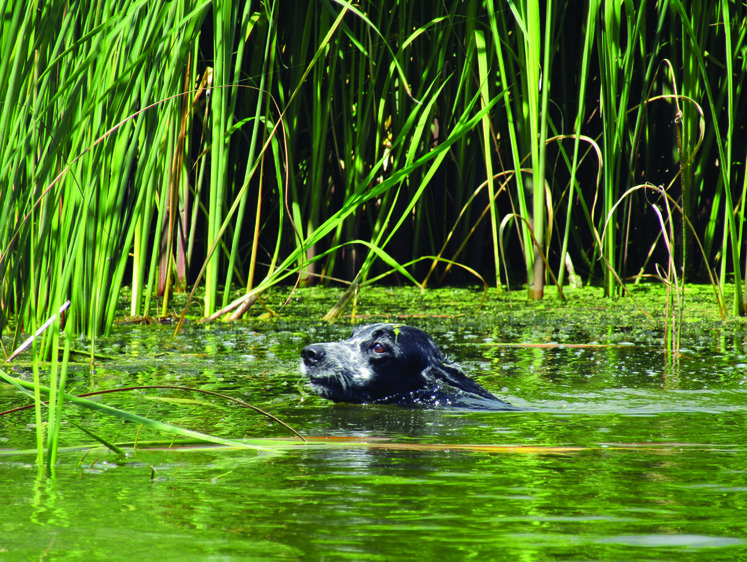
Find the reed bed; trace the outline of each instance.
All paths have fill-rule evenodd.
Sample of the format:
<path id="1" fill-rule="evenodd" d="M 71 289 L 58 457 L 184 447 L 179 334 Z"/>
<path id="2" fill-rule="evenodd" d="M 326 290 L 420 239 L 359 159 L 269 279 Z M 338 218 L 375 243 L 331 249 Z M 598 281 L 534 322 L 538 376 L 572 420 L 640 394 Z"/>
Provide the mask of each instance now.
<path id="1" fill-rule="evenodd" d="M 292 6 L 282 2 L 103 1 L 94 6 L 46 1 L 4 0 L 0 6 L 3 15 L 0 64 L 0 332 L 31 333 L 69 299 L 64 331 L 94 337 L 109 330 L 121 306 L 122 286 L 130 286 L 129 315 L 165 315 L 173 292 L 199 289 L 202 301 L 193 313 L 204 318 L 242 314 L 263 291 L 278 284 L 352 282 L 349 299 L 359 287 L 376 282 L 439 283 L 485 282 L 499 289 L 527 286 L 530 298 L 541 298 L 549 281 L 562 290 L 568 266 L 612 298 L 628 284 L 651 276 L 676 285 L 713 278 L 717 287 L 735 286 L 732 314 L 745 314 L 745 130 L 745 5 L 727 0 L 704 2 L 561 2 L 472 0 L 450 3 L 313 1 Z M 40 342 L 42 355 L 52 349 L 53 337 Z M 344 309 L 345 299 L 328 315 L 332 319 Z"/>

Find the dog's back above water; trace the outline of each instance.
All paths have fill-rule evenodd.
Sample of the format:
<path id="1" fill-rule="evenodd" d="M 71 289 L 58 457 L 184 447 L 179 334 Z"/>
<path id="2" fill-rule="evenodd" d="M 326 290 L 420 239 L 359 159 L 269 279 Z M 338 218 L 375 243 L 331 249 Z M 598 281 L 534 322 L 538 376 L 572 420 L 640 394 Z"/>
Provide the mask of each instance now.
<path id="1" fill-rule="evenodd" d="M 308 377 L 312 390 L 321 396 L 337 402 L 361 404 L 395 404 L 417 406 L 438 406 L 498 410 L 516 410 L 513 406 L 500 400 L 464 374 L 460 368 L 446 359 L 432 338 L 422 330 L 407 326 L 391 324 L 374 324 L 357 328 L 349 339 L 341 342 L 311 344 L 302 350 L 301 371 Z"/>

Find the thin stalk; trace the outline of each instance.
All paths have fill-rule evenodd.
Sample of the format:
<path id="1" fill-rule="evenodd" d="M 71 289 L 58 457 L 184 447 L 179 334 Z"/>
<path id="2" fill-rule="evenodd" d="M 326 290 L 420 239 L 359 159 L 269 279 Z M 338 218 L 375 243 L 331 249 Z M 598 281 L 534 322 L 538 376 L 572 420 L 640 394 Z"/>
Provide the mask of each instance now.
<path id="1" fill-rule="evenodd" d="M 552 217 L 545 223 L 547 215 L 552 211 L 552 205 L 548 202 L 545 194 L 546 184 L 547 141 L 548 135 L 548 104 L 551 85 L 551 63 L 554 43 L 552 1 L 546 1 L 543 58 L 538 84 L 541 90 L 540 115 L 538 146 L 533 154 L 534 184 L 534 208 L 533 213 L 534 225 L 534 235 L 539 244 L 533 267 L 533 274 L 534 284 L 530 289 L 530 299 L 541 299 L 544 293 L 545 251 L 550 238 L 546 242 L 546 232 L 552 224 Z M 539 8 L 538 3 L 531 3 L 530 21 L 537 21 L 532 24 L 538 44 L 541 37 L 539 30 Z M 558 287 L 562 296 L 562 287 Z"/>
<path id="2" fill-rule="evenodd" d="M 496 289 L 501 293 L 501 284 L 497 210 L 496 209 L 494 179 L 492 160 L 490 121 L 490 115 L 486 113 L 482 121 L 483 139 L 483 147 L 487 177 L 493 247 Z M 481 30 L 475 30 L 475 39 L 480 79 L 481 105 L 484 109 L 490 100 L 488 67 L 486 57 L 486 47 L 484 35 Z"/>
<path id="3" fill-rule="evenodd" d="M 729 17 L 729 6 L 727 0 L 723 0 L 721 4 L 726 52 L 726 81 L 725 94 L 729 119 L 726 136 L 722 138 L 718 119 L 713 119 L 711 123 L 715 135 L 719 158 L 719 168 L 720 180 L 723 184 L 725 198 L 722 252 L 726 253 L 729 249 L 733 263 L 735 295 L 732 309 L 734 314 L 747 314 L 747 305 L 744 301 L 744 289 L 742 285 L 740 249 L 737 244 L 735 216 L 730 186 L 731 174 L 731 164 L 730 153 L 732 146 L 734 101 L 733 78 L 733 55 L 731 37 L 731 23 Z M 718 115 L 717 107 L 711 88 L 705 63 L 701 51 L 694 48 L 692 52 L 697 60 L 712 115 Z M 697 40 L 692 25 L 682 4 L 679 0 L 672 0 L 673 8 L 678 12 L 689 40 L 697 45 Z M 723 288 L 723 274 L 721 284 Z"/>
<path id="4" fill-rule="evenodd" d="M 275 62 L 276 32 L 277 3 L 273 1 L 272 8 L 264 14 L 270 24 L 265 46 L 265 53 L 263 59 L 262 73 L 258 91 L 258 98 L 256 104 L 255 119 L 250 140 L 250 151 L 247 162 L 253 161 L 256 153 L 256 147 L 261 143 L 260 132 L 260 115 L 263 106 L 265 115 L 269 114 L 269 99 L 265 99 L 265 91 L 268 82 L 272 83 Z M 254 280 L 258 255 L 257 256 L 261 223 L 262 199 L 262 179 L 264 175 L 263 168 L 260 172 L 260 184 L 258 189 L 254 229 L 246 289 L 248 293 L 254 285 Z M 262 126 L 263 135 L 267 128 L 266 121 Z M 250 178 L 244 177 L 244 183 L 248 182 Z"/>
<path id="5" fill-rule="evenodd" d="M 508 39 L 505 18 L 502 11 L 495 11 L 494 0 L 488 0 L 488 14 L 493 42 L 498 57 L 501 85 L 510 93 L 506 96 L 505 105 L 509 141 L 517 184 L 516 195 L 521 216 L 529 217 L 525 194 L 524 177 L 522 171 L 522 158 L 520 154 L 518 137 L 521 126 L 514 114 L 512 103 L 521 93 L 516 76 L 512 71 L 510 75 L 505 59 L 511 58 L 511 52 L 504 57 L 503 41 Z M 520 231 L 528 284 L 533 285 L 533 277 L 534 249 L 530 233 L 523 222 Z M 504 34 L 499 34 L 496 16 L 497 13 L 501 14 Z M 517 24 L 522 21 L 517 17 Z"/>
<path id="6" fill-rule="evenodd" d="M 590 0 L 587 12 L 586 29 L 579 82 L 578 107 L 575 120 L 574 131 L 573 161 L 571 167 L 570 187 L 566 212 L 565 229 L 563 235 L 559 262 L 558 283 L 562 287 L 564 282 L 569 233 L 572 227 L 571 214 L 576 196 L 577 174 L 579 163 L 578 156 L 581 137 L 581 130 L 585 117 L 585 93 L 587 89 L 588 75 L 595 31 L 595 24 L 598 16 L 599 0 Z"/>
<path id="7" fill-rule="evenodd" d="M 213 68 L 213 78 L 215 86 L 212 90 L 210 101 L 211 135 L 211 150 L 210 185 L 207 224 L 207 240 L 212 247 L 220 243 L 221 225 L 224 217 L 223 208 L 227 193 L 226 186 L 228 182 L 228 140 L 225 133 L 230 126 L 229 103 L 229 94 L 223 86 L 228 85 L 231 79 L 230 62 L 234 41 L 232 11 L 232 3 L 227 0 L 217 0 L 213 8 L 213 19 L 215 64 Z M 219 281 L 220 262 L 217 255 L 213 254 L 207 258 L 205 274 L 205 289 L 204 306 L 206 315 L 212 314 L 216 310 Z"/>

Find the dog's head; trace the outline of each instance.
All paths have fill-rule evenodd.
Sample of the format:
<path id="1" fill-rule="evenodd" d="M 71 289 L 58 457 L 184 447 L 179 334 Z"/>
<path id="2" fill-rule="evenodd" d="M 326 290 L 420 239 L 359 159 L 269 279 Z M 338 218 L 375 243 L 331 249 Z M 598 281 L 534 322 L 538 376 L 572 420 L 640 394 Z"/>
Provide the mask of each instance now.
<path id="1" fill-rule="evenodd" d="M 413 327 L 391 324 L 375 324 L 357 328 L 348 340 L 340 342 L 313 344 L 303 348 L 301 369 L 309 379 L 312 390 L 321 396 L 337 402 L 360 403 L 389 403 L 434 405 L 455 403 L 452 398 L 460 394 L 488 400 L 510 407 L 496 398 L 467 376 L 455 365 L 447 361 L 435 342 L 426 332 Z"/>

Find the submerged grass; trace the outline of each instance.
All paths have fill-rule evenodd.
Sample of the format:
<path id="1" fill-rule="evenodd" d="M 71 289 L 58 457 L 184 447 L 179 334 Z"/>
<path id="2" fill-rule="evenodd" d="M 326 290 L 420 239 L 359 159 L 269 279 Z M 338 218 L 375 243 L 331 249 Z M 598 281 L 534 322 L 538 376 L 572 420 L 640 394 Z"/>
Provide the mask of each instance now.
<path id="1" fill-rule="evenodd" d="M 64 392 L 70 345 L 67 343 L 59 382 L 56 376 L 57 362 L 53 361 L 50 387 L 40 384 L 38 374 L 38 361 L 34 361 L 34 382 L 27 382 L 21 378 L 12 376 L 0 369 L 0 380 L 15 387 L 18 391 L 33 395 L 37 434 L 37 465 L 46 467 L 48 473 L 53 474 L 59 449 L 62 409 L 63 401 L 111 417 L 117 418 L 157 432 L 172 434 L 175 439 L 188 439 L 258 451 L 272 451 L 272 449 L 250 444 L 243 440 L 224 438 L 192 430 L 119 409 L 85 398 L 89 396 L 134 390 L 155 389 L 164 389 L 196 392 L 222 398 L 234 402 L 263 414 L 288 429 L 304 442 L 303 437 L 284 422 L 256 407 L 237 399 L 214 392 L 165 385 L 125 388 L 95 392 L 80 396 L 72 395 Z M 103 438 L 82 426 L 68 419 L 68 424 L 89 436 L 116 454 L 125 456 L 122 447 Z M 48 421 L 43 424 L 41 413 L 45 406 L 48 413 Z M 20 407 L 0 415 L 8 415 L 26 408 Z M 47 399 L 43 402 L 42 395 Z"/>

